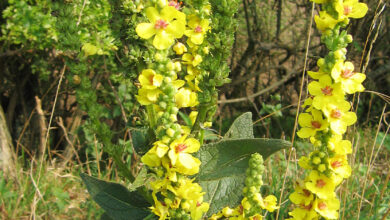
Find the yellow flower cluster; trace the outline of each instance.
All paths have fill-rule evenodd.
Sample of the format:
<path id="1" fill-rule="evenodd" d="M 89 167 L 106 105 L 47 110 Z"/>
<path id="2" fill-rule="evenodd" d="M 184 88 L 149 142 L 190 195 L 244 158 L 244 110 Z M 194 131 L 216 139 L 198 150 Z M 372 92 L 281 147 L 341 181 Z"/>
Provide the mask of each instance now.
<path id="1" fill-rule="evenodd" d="M 309 171 L 309 175 L 304 179 L 296 182 L 295 191 L 288 197 L 297 207 L 290 214 L 294 220 L 316 220 L 322 217 L 326 219 L 338 219 L 338 211 L 340 207 L 340 203 L 335 193 L 335 189 L 343 180 L 351 175 L 351 168 L 348 163 L 346 155 L 352 152 L 351 141 L 341 139 L 348 127 L 356 122 L 357 118 L 355 113 L 351 111 L 351 104 L 346 100 L 346 95 L 365 90 L 361 83 L 365 80 L 365 75 L 354 71 L 354 65 L 350 62 L 346 62 L 346 45 L 352 41 L 352 37 L 340 29 L 346 26 L 349 22 L 349 18 L 362 18 L 368 10 L 367 5 L 356 0 L 312 0 L 316 3 L 322 4 L 323 10 L 315 18 L 316 26 L 322 33 L 321 41 L 325 44 L 330 51 L 326 57 L 318 60 L 317 64 L 319 68 L 318 72 L 308 71 L 308 73 L 314 80 L 308 84 L 308 89 L 311 96 L 304 102 L 305 112 L 299 115 L 298 122 L 301 128 L 296 134 L 302 138 L 309 138 L 315 149 L 308 157 L 302 156 L 298 162 L 301 167 Z"/>
<path id="2" fill-rule="evenodd" d="M 145 43 L 150 53 L 154 54 L 154 59 L 146 61 L 148 67 L 142 70 L 138 78 L 140 87 L 136 98 L 140 104 L 146 106 L 151 129 L 155 131 L 156 139 L 151 148 L 141 159 L 142 163 L 148 166 L 158 177 L 150 185 L 154 202 L 152 210 L 160 219 L 201 219 L 209 208 L 209 204 L 203 201 L 202 187 L 187 177 L 199 173 L 200 161 L 191 154 L 198 151 L 201 143 L 190 134 L 190 128 L 179 123 L 176 116 L 182 108 L 191 108 L 190 118 L 196 118 L 198 102 L 199 82 L 202 78 L 202 74 L 207 74 L 201 68 L 202 56 L 208 53 L 207 34 L 210 30 L 209 21 L 211 7 L 208 1 L 204 1 L 200 8 L 189 7 L 185 11 L 181 2 L 164 0 L 153 1 L 149 0 L 143 12 L 149 22 L 139 23 L 136 27 L 136 33 L 142 39 L 146 39 Z"/>

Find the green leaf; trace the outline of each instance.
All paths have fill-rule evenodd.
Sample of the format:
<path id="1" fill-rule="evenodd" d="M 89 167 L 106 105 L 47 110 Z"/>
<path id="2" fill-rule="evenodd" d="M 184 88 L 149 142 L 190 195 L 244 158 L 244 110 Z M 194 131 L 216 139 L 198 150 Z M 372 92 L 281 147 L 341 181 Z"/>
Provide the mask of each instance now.
<path id="1" fill-rule="evenodd" d="M 100 220 L 114 220 L 108 216 L 110 215 L 107 215 L 107 213 L 103 213 L 101 217 L 100 216 Z"/>
<path id="2" fill-rule="evenodd" d="M 137 176 L 133 182 L 132 183 L 129 189 L 130 191 L 134 191 L 140 187 L 145 185 L 148 181 L 149 182 L 148 180 L 154 177 L 154 174 L 149 174 L 148 175 L 146 166 L 143 166 L 139 172 Z"/>
<path id="3" fill-rule="evenodd" d="M 224 139 L 237 139 L 250 138 L 254 138 L 253 131 L 252 113 L 251 112 L 247 112 L 238 117 L 233 123 L 229 129 L 226 133 L 224 137 Z"/>
<path id="4" fill-rule="evenodd" d="M 149 129 L 143 128 L 140 129 L 136 128 L 131 130 L 132 137 L 132 141 L 134 148 L 138 154 L 142 155 L 146 153 L 149 149 L 150 145 L 149 141 L 150 141 L 148 130 Z"/>
<path id="5" fill-rule="evenodd" d="M 278 150 L 289 147 L 291 143 L 283 140 L 275 139 L 270 139 L 256 138 L 254 139 L 236 139 L 222 140 L 221 142 L 204 145 L 200 149 L 195 155 L 197 157 L 201 160 L 200 172 L 197 176 L 197 180 L 205 192 L 204 200 L 210 204 L 210 208 L 207 214 L 208 217 L 219 211 L 224 207 L 228 206 L 232 208 L 236 207 L 241 202 L 242 196 L 241 196 L 244 185 L 245 177 L 245 172 L 248 166 L 248 162 L 251 154 L 258 152 L 263 156 L 264 160 Z"/>
<path id="6" fill-rule="evenodd" d="M 179 115 L 183 120 L 186 124 L 188 126 L 191 128 L 192 128 L 192 123 L 190 117 L 186 114 L 182 112 L 179 111 L 178 113 Z"/>
<path id="7" fill-rule="evenodd" d="M 146 207 L 151 206 L 145 199 L 135 192 L 128 191 L 126 187 L 116 183 L 108 182 L 92 177 L 82 173 L 81 177 L 83 181 L 86 185 L 89 192 L 93 200 L 101 207 L 105 210 L 107 215 L 114 220 L 122 220 L 129 219 L 130 215 L 132 219 L 142 219 L 151 213 L 147 211 Z"/>

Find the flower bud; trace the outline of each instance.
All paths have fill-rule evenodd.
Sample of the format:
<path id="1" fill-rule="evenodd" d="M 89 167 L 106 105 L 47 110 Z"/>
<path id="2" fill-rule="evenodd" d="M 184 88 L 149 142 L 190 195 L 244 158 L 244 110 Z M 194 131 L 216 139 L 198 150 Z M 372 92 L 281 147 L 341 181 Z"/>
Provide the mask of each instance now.
<path id="1" fill-rule="evenodd" d="M 321 162 L 321 159 L 319 157 L 315 157 L 312 159 L 312 163 L 317 165 L 318 164 L 322 163 Z"/>
<path id="2" fill-rule="evenodd" d="M 181 70 L 181 63 L 178 61 L 177 60 L 174 64 L 174 70 L 178 72 L 182 71 Z"/>
<path id="3" fill-rule="evenodd" d="M 163 55 L 161 53 L 157 53 L 154 55 L 154 59 L 159 62 L 163 61 Z"/>
<path id="4" fill-rule="evenodd" d="M 174 137 L 175 133 L 175 132 L 172 128 L 168 128 L 166 132 L 169 137 Z"/>
<path id="5" fill-rule="evenodd" d="M 170 71 L 174 70 L 175 66 L 173 62 L 171 61 L 169 61 L 166 66 L 169 71 Z"/>
<path id="6" fill-rule="evenodd" d="M 323 172 L 326 170 L 326 165 L 324 164 L 320 164 L 318 167 L 318 171 Z"/>
<path id="7" fill-rule="evenodd" d="M 167 4 L 167 0 L 158 0 L 158 6 L 162 8 L 166 7 L 168 3 Z"/>
<path id="8" fill-rule="evenodd" d="M 176 122 L 177 120 L 177 115 L 175 114 L 171 114 L 170 117 L 169 117 L 172 122 Z"/>
<path id="9" fill-rule="evenodd" d="M 187 49 L 185 45 L 179 42 L 177 43 L 173 46 L 173 50 L 175 51 L 177 55 L 181 55 L 186 52 L 187 52 Z"/>
<path id="10" fill-rule="evenodd" d="M 347 43 L 351 43 L 353 40 L 353 39 L 352 35 L 348 34 L 347 36 L 346 34 L 345 40 Z"/>

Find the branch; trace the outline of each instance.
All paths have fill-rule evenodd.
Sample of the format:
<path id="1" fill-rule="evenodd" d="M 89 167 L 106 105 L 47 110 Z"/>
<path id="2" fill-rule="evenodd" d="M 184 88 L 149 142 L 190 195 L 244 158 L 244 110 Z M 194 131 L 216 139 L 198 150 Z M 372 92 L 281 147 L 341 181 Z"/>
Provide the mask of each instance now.
<path id="1" fill-rule="evenodd" d="M 300 73 L 297 71 L 291 71 L 281 80 L 273 84 L 266 88 L 255 93 L 251 95 L 250 96 L 233 99 L 223 100 L 219 100 L 218 103 L 219 104 L 233 103 L 245 101 L 250 101 L 250 99 L 254 98 L 272 90 L 273 89 L 281 85 L 287 81 L 293 76 L 298 73 Z"/>

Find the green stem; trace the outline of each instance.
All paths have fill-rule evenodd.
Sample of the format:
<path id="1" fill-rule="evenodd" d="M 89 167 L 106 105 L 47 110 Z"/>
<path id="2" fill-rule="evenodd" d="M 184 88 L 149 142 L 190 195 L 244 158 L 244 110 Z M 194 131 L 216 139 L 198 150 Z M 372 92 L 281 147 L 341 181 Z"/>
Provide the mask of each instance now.
<path id="1" fill-rule="evenodd" d="M 156 121 L 155 112 L 153 106 L 154 105 L 147 105 L 146 108 L 149 120 L 149 122 L 151 129 L 155 130 Z"/>
<path id="2" fill-rule="evenodd" d="M 209 110 L 209 105 L 200 105 L 199 107 L 198 114 L 197 118 L 192 128 L 191 135 L 194 135 L 195 137 L 199 137 L 199 133 L 201 129 L 201 127 L 200 125 L 205 121 L 207 114 L 208 108 Z"/>

